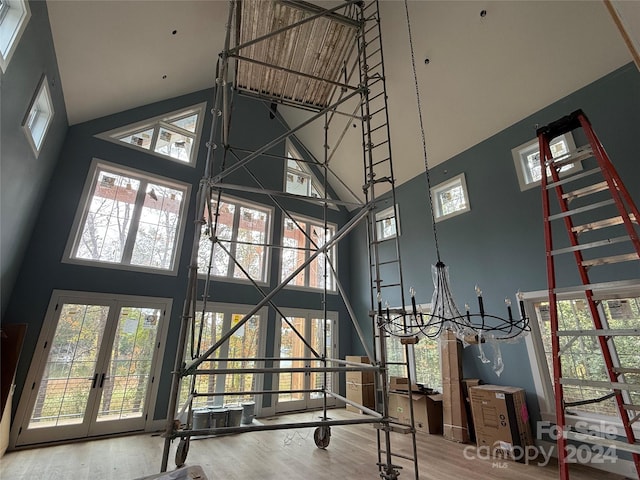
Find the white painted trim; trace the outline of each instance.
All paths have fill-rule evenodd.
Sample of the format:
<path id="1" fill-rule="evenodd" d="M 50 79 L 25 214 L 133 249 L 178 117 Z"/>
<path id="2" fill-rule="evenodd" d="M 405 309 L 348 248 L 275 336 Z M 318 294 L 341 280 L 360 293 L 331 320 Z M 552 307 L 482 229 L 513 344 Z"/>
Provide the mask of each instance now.
<path id="1" fill-rule="evenodd" d="M 469 192 L 467 187 L 465 173 L 463 172 L 431 188 L 431 195 L 433 199 L 434 216 L 435 222 L 439 222 L 459 215 L 467 212 L 471 210 Z M 441 211 L 440 205 L 437 197 L 440 192 L 448 190 L 459 185 L 462 187 L 466 202 L 466 206 L 463 208 L 447 214 L 443 214 Z"/>
<path id="2" fill-rule="evenodd" d="M 5 55 L 0 52 L 0 66 L 3 73 L 7 70 L 9 63 L 25 30 L 31 16 L 30 6 L 28 0 L 8 0 L 11 7 L 3 19 L 2 24 L 12 20 L 14 24 L 11 28 L 11 32 L 6 40 L 7 48 Z M 9 18 L 10 16 L 15 18 Z"/>
<path id="3" fill-rule="evenodd" d="M 55 112 L 48 82 L 46 75 L 43 75 L 33 96 L 23 120 L 22 127 L 28 142 L 32 149 L 37 159 L 44 143 L 53 119 Z M 38 107 L 42 101 L 46 104 L 46 117 L 39 121 L 45 123 L 39 136 L 39 141 L 37 145 L 34 136 L 34 132 L 27 123 L 33 109 Z M 41 99 L 41 94 L 44 97 Z"/>

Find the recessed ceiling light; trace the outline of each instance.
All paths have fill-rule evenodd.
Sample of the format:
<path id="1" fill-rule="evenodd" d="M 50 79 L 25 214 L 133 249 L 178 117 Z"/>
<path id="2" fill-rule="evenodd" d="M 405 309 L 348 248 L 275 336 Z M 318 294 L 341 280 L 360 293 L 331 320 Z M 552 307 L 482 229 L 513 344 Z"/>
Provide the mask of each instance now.
<path id="1" fill-rule="evenodd" d="M 176 35 L 177 34 L 177 30 L 173 30 L 172 33 L 172 35 Z"/>

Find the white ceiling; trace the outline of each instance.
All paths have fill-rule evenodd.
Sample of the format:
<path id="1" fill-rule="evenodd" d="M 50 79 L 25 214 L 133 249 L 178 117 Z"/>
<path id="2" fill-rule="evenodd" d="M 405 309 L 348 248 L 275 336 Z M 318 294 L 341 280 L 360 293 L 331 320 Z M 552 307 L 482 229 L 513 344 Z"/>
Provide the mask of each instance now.
<path id="1" fill-rule="evenodd" d="M 439 164 L 538 110 L 633 60 L 602 1 L 412 1 L 409 6 L 430 167 Z M 87 1 L 47 0 L 69 123 L 74 124 L 212 86 L 217 56 L 222 49 L 228 12 L 227 1 L 125 1 L 109 0 Z M 399 184 L 424 171 L 424 166 L 403 1 L 381 1 L 381 12 L 394 167 Z M 350 129 L 331 163 L 335 172 L 354 192 L 361 192 L 362 173 L 352 165 L 361 165 L 361 140 L 358 129 Z M 318 158 L 323 158 L 323 128 L 310 126 L 297 135 Z M 306 111 L 281 108 L 282 114 L 291 123 L 306 116 Z M 335 147 L 335 137 L 328 142 Z"/>

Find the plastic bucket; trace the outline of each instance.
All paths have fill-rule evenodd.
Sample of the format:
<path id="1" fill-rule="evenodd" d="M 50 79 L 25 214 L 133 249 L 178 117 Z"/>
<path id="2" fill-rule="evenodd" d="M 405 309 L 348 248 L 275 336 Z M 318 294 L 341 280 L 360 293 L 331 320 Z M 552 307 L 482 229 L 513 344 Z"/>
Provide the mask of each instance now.
<path id="1" fill-rule="evenodd" d="M 227 426 L 232 427 L 236 427 L 240 426 L 244 410 L 242 406 L 238 405 L 229 405 L 228 408 L 229 412 L 228 417 L 228 422 Z"/>
<path id="2" fill-rule="evenodd" d="M 207 429 L 210 428 L 210 420 L 209 409 L 193 409 L 193 430 Z"/>
<path id="3" fill-rule="evenodd" d="M 253 419 L 255 416 L 255 401 L 248 401 L 250 402 L 245 402 L 241 403 L 243 410 L 241 422 L 244 426 L 252 423 Z"/>
<path id="4" fill-rule="evenodd" d="M 211 428 L 220 428 L 227 427 L 228 408 L 217 408 L 213 408 L 209 410 Z"/>

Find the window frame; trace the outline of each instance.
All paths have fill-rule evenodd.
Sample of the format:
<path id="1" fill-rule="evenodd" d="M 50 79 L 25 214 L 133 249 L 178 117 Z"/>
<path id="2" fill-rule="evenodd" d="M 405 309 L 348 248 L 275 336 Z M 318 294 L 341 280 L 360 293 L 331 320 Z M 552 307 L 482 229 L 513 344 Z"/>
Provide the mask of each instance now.
<path id="1" fill-rule="evenodd" d="M 44 144 L 47 134 L 52 123 L 55 112 L 48 82 L 46 75 L 43 75 L 38 85 L 30 103 L 22 123 L 22 127 L 26 137 L 34 153 L 37 159 Z M 40 132 L 36 135 L 34 132 Z"/>
<path id="2" fill-rule="evenodd" d="M 309 163 L 304 161 L 298 150 L 290 139 L 287 139 L 285 146 L 285 154 L 283 188 L 283 192 L 302 197 L 316 198 L 321 199 L 333 199 L 326 191 L 323 182 L 315 174 L 308 164 Z M 296 193 L 287 191 L 288 178 L 288 174 L 301 175 L 309 180 L 308 194 L 306 196 Z M 289 160 L 295 161 L 301 169 L 299 170 L 292 168 L 288 165 Z M 328 207 L 334 210 L 339 210 L 337 206 L 333 203 L 328 203 Z M 319 197 L 314 197 L 311 192 L 315 189 L 320 195 Z"/>
<path id="3" fill-rule="evenodd" d="M 0 66 L 3 73 L 5 73 L 13 55 L 31 17 L 31 12 L 28 0 L 3 0 L 4 7 L 2 15 L 0 19 Z"/>
<path id="4" fill-rule="evenodd" d="M 530 318 L 531 331 L 529 335 L 525 336 L 525 342 L 540 412 L 541 420 L 552 423 L 556 423 L 555 402 L 555 395 L 553 387 L 553 380 L 546 358 L 540 329 L 535 312 L 535 304 L 539 302 L 548 302 L 548 291 L 543 290 L 523 293 L 523 299 L 525 306 L 525 310 Z M 580 425 L 582 421 L 591 424 L 597 421 L 601 430 L 605 427 L 620 436 L 625 437 L 624 428 L 620 419 L 616 417 L 588 412 L 580 412 L 579 414 L 565 413 L 566 424 L 570 426 Z M 633 296 L 640 296 L 640 280 L 635 283 L 622 286 L 616 285 L 616 282 L 594 285 L 593 292 L 595 300 L 611 300 Z M 584 299 L 584 290 L 577 289 L 557 294 L 557 300 Z M 632 427 L 636 435 L 640 435 L 640 426 L 636 422 Z"/>
<path id="5" fill-rule="evenodd" d="M 63 256 L 62 262 L 92 267 L 142 272 L 173 276 L 177 275 L 181 258 L 180 254 L 186 226 L 188 209 L 191 195 L 191 185 L 130 167 L 94 158 L 89 168 L 82 194 L 70 232 Z M 82 236 L 82 232 L 91 202 L 93 197 L 94 187 L 101 169 L 135 177 L 147 182 L 154 182 L 183 191 L 183 199 L 180 209 L 178 224 L 176 230 L 172 262 L 172 267 L 168 269 L 136 265 L 128 263 L 118 263 L 78 258 L 73 256 Z M 135 246 L 135 240 L 131 240 L 131 251 Z M 128 233 L 133 235 L 137 234 L 137 225 L 135 231 Z M 133 204 L 140 208 L 138 200 Z"/>
<path id="6" fill-rule="evenodd" d="M 434 217 L 436 223 L 459 215 L 467 212 L 471 210 L 469 194 L 466 182 L 465 172 L 463 172 L 431 188 L 431 193 L 433 200 L 434 210 Z M 445 215 L 442 211 L 442 207 L 439 200 L 439 194 L 445 191 L 453 189 L 458 186 L 462 188 L 465 200 L 465 207 Z"/>
<path id="7" fill-rule="evenodd" d="M 147 119 L 95 135 L 98 138 L 151 155 L 195 168 L 197 161 L 207 102 L 203 102 Z M 189 161 L 184 161 L 166 154 L 156 151 L 159 135 L 162 128 L 193 139 Z M 122 139 L 140 132 L 153 129 L 152 137 L 148 148 L 124 141 Z M 190 116 L 197 113 L 198 118 L 194 133 L 170 123 Z"/>
<path id="8" fill-rule="evenodd" d="M 309 286 L 311 262 L 302 270 L 305 274 L 305 285 L 295 285 L 290 282 L 283 288 L 308 291 L 313 292 L 319 292 L 323 291 L 324 287 L 315 287 Z M 281 283 L 284 279 L 282 275 L 283 267 L 283 254 L 286 247 L 284 246 L 285 232 L 285 225 L 287 220 L 291 220 L 288 215 L 283 215 L 281 226 L 281 238 L 282 248 L 280 254 L 278 277 Z M 324 224 L 323 220 L 294 213 L 289 214 L 297 222 L 304 222 L 309 229 L 312 225 L 317 227 L 324 228 Z M 337 294 L 337 279 L 333 277 L 333 272 L 329 266 L 329 272 L 332 277 L 332 288 L 327 288 L 327 292 L 331 294 Z M 338 252 L 337 245 L 333 245 L 331 249 L 333 251 L 332 262 L 336 270 L 338 270 Z M 338 231 L 338 225 L 328 221 L 326 226 L 333 227 L 334 231 L 334 236 Z M 305 250 L 305 261 L 316 251 Z M 309 241 L 306 239 L 304 248 L 308 248 Z M 309 234 L 308 230 L 306 233 Z"/>
<path id="9" fill-rule="evenodd" d="M 229 240 L 221 240 L 231 242 L 231 252 L 238 244 L 234 243 L 237 239 L 240 213 L 240 207 L 245 207 L 263 211 L 268 215 L 265 240 L 265 244 L 271 244 L 273 238 L 274 224 L 274 207 L 226 194 L 222 194 L 220 198 L 222 202 L 233 204 L 237 207 L 234 216 L 232 230 L 232 238 Z M 253 279 L 258 286 L 268 286 L 271 262 L 271 248 L 264 247 L 263 272 L 263 279 L 259 280 Z M 250 284 L 251 280 L 247 278 L 243 278 L 233 277 L 233 271 L 231 276 L 227 275 L 223 276 L 211 274 L 211 279 L 215 281 L 234 283 Z M 198 277 L 203 280 L 206 276 L 206 271 L 201 271 L 199 264 L 198 267 Z M 228 267 L 235 268 L 235 264 L 230 256 Z M 204 224 L 202 228 L 207 227 Z"/>
<path id="10" fill-rule="evenodd" d="M 540 186 L 541 180 L 535 180 L 527 181 L 530 176 L 530 171 L 526 166 L 527 161 L 526 157 L 539 150 L 539 146 L 537 137 L 520 145 L 511 150 L 520 190 L 525 191 Z M 562 141 L 566 143 L 568 152 L 575 151 L 576 146 L 571 132 L 568 132 L 553 139 L 550 143 L 550 147 Z M 583 169 L 581 161 L 575 163 L 563 166 L 560 173 L 560 177 L 564 177 L 568 175 Z"/>

